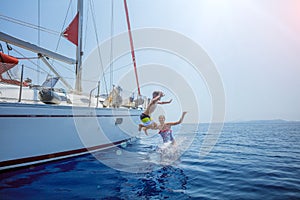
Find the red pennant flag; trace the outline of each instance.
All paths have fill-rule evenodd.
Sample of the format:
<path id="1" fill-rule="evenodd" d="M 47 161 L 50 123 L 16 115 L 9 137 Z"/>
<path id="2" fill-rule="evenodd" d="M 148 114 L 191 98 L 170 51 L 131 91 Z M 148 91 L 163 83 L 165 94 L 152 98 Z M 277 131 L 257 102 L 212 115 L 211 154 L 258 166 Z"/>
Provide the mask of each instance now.
<path id="1" fill-rule="evenodd" d="M 77 13 L 77 14 L 73 20 L 65 30 L 62 34 L 62 35 L 70 41 L 77 46 L 78 46 L 78 23 L 79 13 Z"/>

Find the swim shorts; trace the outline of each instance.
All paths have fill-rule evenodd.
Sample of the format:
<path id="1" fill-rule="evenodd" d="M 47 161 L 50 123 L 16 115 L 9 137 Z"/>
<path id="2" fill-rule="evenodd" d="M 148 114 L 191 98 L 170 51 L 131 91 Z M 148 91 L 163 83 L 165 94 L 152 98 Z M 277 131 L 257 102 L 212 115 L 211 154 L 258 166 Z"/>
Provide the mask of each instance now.
<path id="1" fill-rule="evenodd" d="M 144 126 L 148 126 L 152 124 L 153 122 L 152 118 L 150 116 L 143 113 L 140 115 L 140 118 Z"/>

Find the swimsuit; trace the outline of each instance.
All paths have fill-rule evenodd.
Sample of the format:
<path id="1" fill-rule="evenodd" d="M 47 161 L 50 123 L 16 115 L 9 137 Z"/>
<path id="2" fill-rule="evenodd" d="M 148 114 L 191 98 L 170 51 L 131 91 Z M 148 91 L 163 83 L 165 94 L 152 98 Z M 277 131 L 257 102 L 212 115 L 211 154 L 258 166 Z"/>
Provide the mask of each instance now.
<path id="1" fill-rule="evenodd" d="M 144 126 L 148 126 L 152 124 L 153 122 L 152 118 L 150 116 L 143 113 L 140 115 L 140 118 Z"/>
<path id="2" fill-rule="evenodd" d="M 160 134 L 162 138 L 164 143 L 166 143 L 170 141 L 173 141 L 174 139 L 172 135 L 172 130 L 170 129 L 166 129 L 164 130 L 160 130 L 159 133 Z"/>

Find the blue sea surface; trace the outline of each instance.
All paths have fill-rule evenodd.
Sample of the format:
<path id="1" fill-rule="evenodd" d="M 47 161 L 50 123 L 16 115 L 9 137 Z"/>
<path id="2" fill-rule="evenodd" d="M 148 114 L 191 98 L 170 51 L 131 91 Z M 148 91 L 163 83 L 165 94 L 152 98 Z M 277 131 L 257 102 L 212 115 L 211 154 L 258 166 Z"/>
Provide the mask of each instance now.
<path id="1" fill-rule="evenodd" d="M 11 171 L 2 172 L 0 183 L 0 199 L 138 199 L 268 199 L 300 199 L 300 122 L 247 122 L 243 123 L 226 123 L 215 146 L 209 154 L 204 157 L 199 157 L 201 146 L 208 129 L 209 124 L 191 125 L 183 124 L 173 132 L 177 146 L 164 146 L 159 135 L 144 136 L 130 143 L 91 154 Z M 190 131 L 196 127 L 196 131 Z"/>

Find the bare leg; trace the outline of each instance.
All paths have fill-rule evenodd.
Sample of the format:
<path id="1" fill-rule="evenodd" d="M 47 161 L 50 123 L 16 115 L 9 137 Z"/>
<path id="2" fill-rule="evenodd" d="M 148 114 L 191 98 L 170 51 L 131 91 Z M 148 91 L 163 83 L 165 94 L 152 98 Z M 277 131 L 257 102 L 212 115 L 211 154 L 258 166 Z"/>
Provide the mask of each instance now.
<path id="1" fill-rule="evenodd" d="M 147 130 L 149 129 L 146 127 L 143 128 L 143 129 L 146 135 L 148 136 Z"/>
<path id="2" fill-rule="evenodd" d="M 175 139 L 172 140 L 172 145 L 176 145 Z"/>
<path id="3" fill-rule="evenodd" d="M 140 123 L 139 126 L 138 131 L 140 132 L 142 128 L 142 125 Z"/>
<path id="4" fill-rule="evenodd" d="M 156 130 L 158 127 L 157 123 L 155 122 L 153 122 L 151 126 L 151 129 Z"/>

